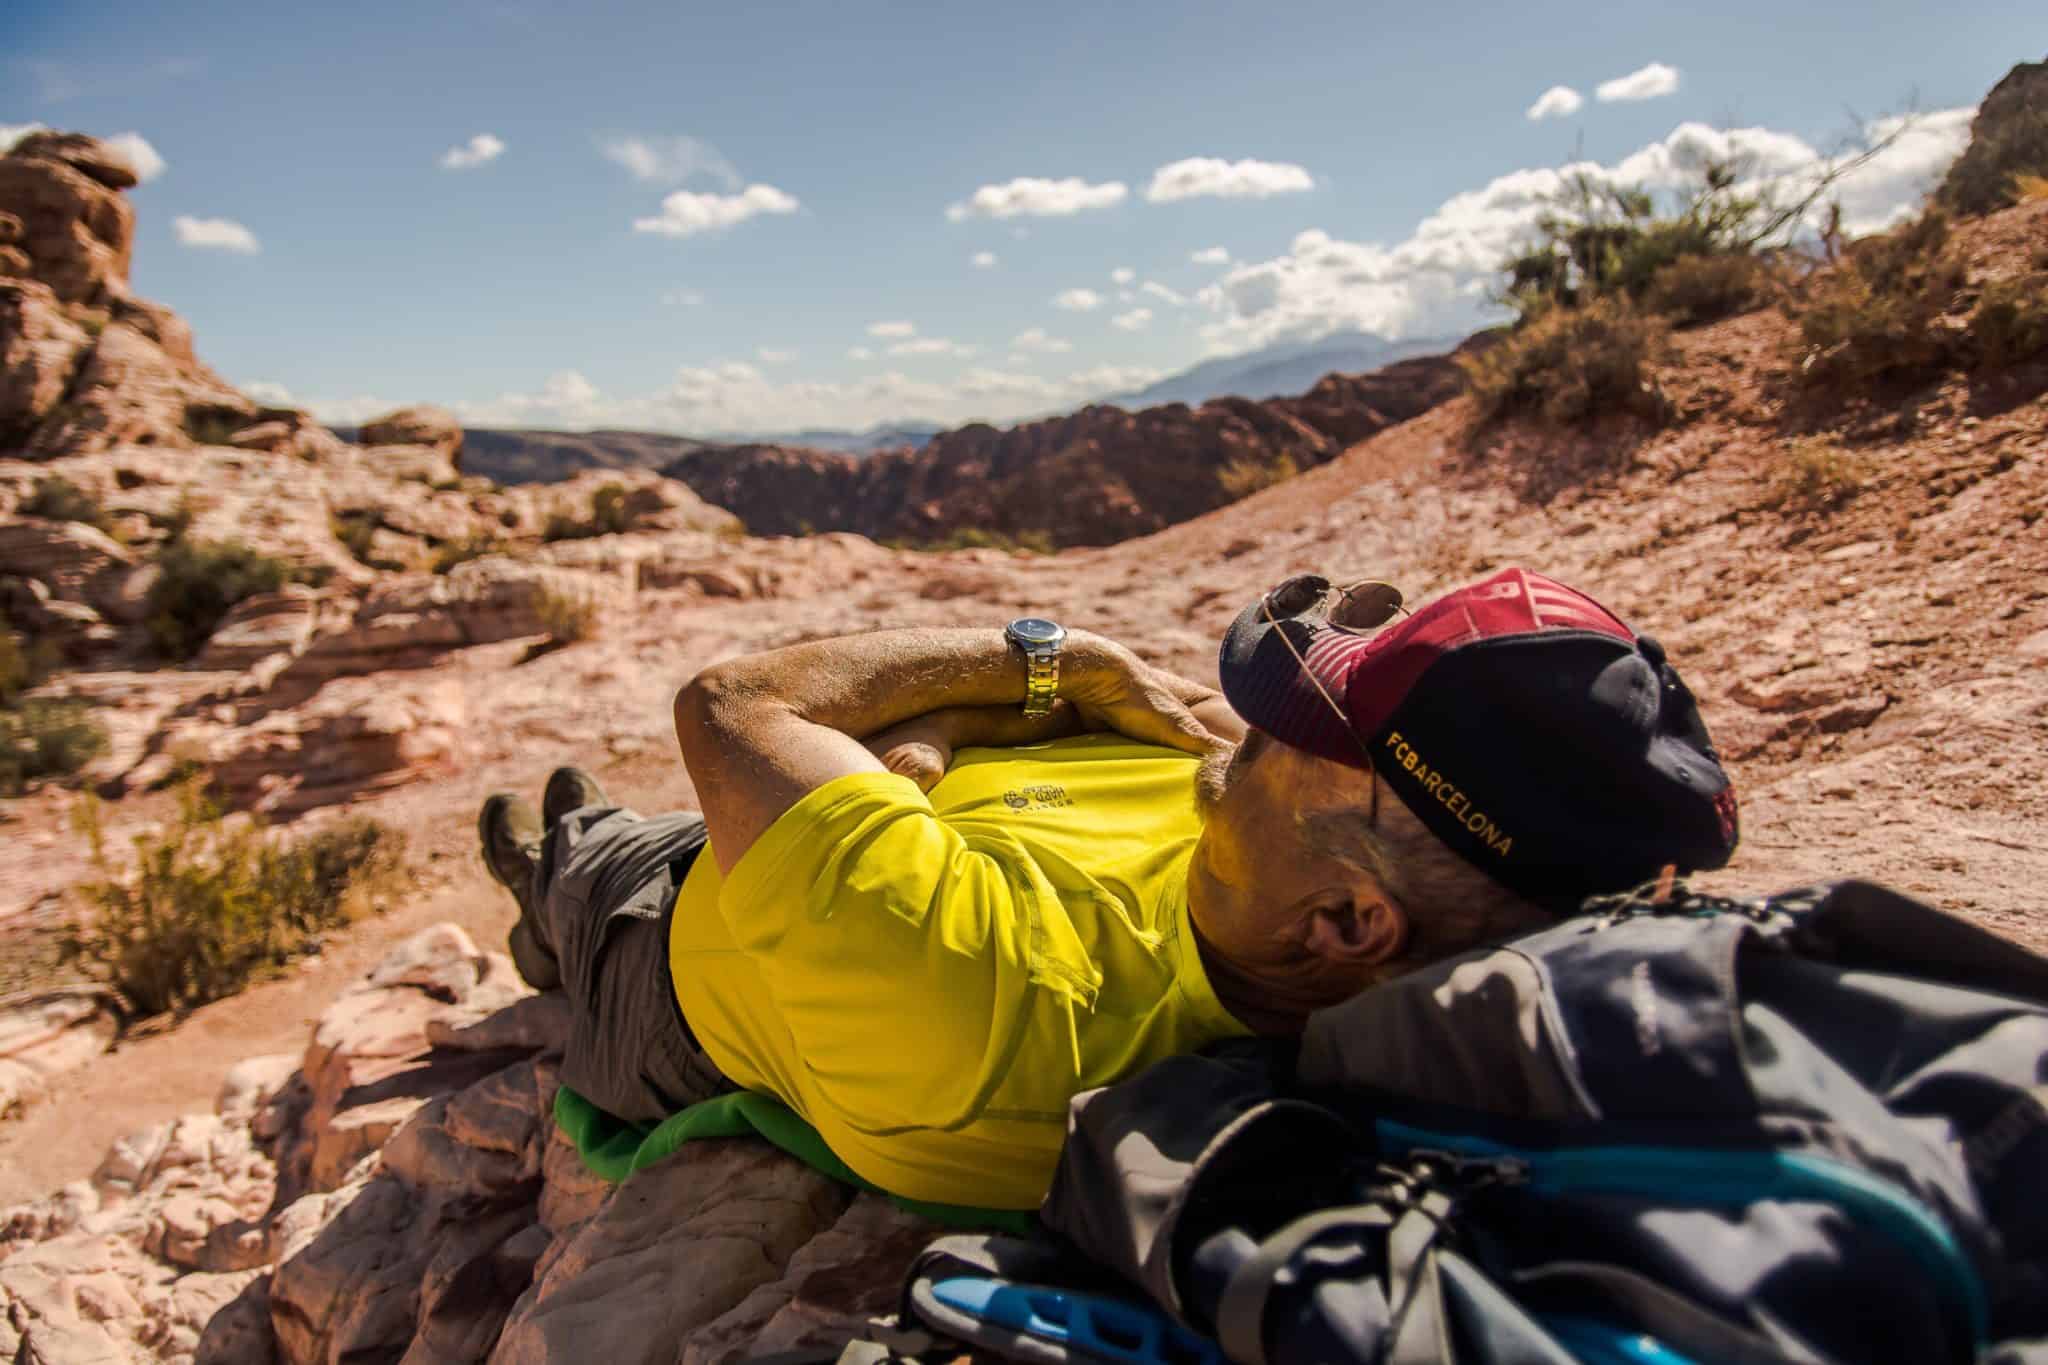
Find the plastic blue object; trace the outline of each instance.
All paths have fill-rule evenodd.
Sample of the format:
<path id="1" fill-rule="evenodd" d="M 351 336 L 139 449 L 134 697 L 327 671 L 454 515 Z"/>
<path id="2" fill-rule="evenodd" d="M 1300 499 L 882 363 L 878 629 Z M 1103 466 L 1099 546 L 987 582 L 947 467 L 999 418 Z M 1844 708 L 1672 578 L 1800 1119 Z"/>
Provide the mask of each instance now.
<path id="1" fill-rule="evenodd" d="M 1697 1365 L 1691 1358 L 1675 1353 L 1656 1338 L 1592 1318 L 1558 1315 L 1538 1318 L 1543 1327 L 1583 1365 Z"/>
<path id="2" fill-rule="evenodd" d="M 993 1324 L 1066 1346 L 1076 1356 L 1141 1365 L 1227 1365 L 1217 1344 L 1194 1334 L 1149 1306 L 1103 1296 L 966 1275 L 940 1280 L 931 1286 L 932 1297 L 948 1307 Z"/>

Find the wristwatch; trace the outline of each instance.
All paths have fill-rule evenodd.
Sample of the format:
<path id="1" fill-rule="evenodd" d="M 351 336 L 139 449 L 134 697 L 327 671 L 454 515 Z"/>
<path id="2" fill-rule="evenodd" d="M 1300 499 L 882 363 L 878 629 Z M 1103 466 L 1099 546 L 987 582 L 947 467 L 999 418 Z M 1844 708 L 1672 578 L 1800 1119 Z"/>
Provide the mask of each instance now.
<path id="1" fill-rule="evenodd" d="M 1026 690 L 1022 714 L 1033 717 L 1049 714 L 1057 695 L 1059 672 L 1059 654 L 1067 633 L 1063 627 L 1049 620 L 1035 617 L 1023 617 L 1011 621 L 1005 628 L 1006 639 L 1023 651 L 1026 667 Z"/>

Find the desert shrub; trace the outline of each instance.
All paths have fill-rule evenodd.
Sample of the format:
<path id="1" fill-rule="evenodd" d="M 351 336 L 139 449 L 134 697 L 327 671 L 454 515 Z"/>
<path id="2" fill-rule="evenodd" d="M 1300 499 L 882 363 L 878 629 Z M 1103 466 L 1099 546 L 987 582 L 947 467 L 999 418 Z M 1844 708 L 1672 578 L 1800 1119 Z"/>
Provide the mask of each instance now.
<path id="1" fill-rule="evenodd" d="M 1717 321 L 1757 306 L 1763 300 L 1769 281 L 1769 270 L 1756 256 L 1726 253 L 1713 255 L 1686 255 L 1660 266 L 1651 277 L 1642 295 L 1643 306 L 1649 311 L 1671 318 L 1675 324 L 1683 326 Z"/>
<path id="2" fill-rule="evenodd" d="M 98 501 L 71 481 L 59 475 L 53 475 L 39 480 L 30 495 L 17 509 L 20 514 L 58 521 L 78 522 L 105 532 L 109 530 L 110 524 Z"/>
<path id="3" fill-rule="evenodd" d="M 378 521 L 374 514 L 357 512 L 330 515 L 330 529 L 335 538 L 358 561 L 367 564 L 372 563 L 372 548 Z"/>
<path id="4" fill-rule="evenodd" d="M 1609 412 L 1628 412 L 1657 421 L 1667 416 L 1665 400 L 1648 376 L 1649 367 L 1664 347 L 1665 324 L 1617 299 L 1600 299 L 1582 307 L 1550 309 L 1485 351 L 1458 357 L 1483 418 L 1489 420 L 1512 414 L 1534 414 L 1558 423 L 1582 421 Z"/>
<path id="5" fill-rule="evenodd" d="M 16 633 L 7 617 L 0 614 L 0 706 L 12 705 L 25 693 L 37 686 L 55 671 L 58 661 L 57 650 L 46 641 L 31 640 Z"/>
<path id="6" fill-rule="evenodd" d="M 431 565 L 432 571 L 437 574 L 446 574 L 461 563 L 504 551 L 504 543 L 494 536 L 486 534 L 478 534 L 447 542 L 436 548 Z"/>
<path id="7" fill-rule="evenodd" d="M 1283 454 L 1270 461 L 1247 457 L 1237 457 L 1216 470 L 1218 485 L 1227 497 L 1238 500 L 1297 475 L 1300 469 L 1291 455 Z"/>
<path id="8" fill-rule="evenodd" d="M 629 494 L 624 485 L 609 482 L 593 492 L 587 518 L 582 520 L 560 513 L 550 514 L 543 531 L 543 540 L 551 542 L 569 539 L 590 538 L 627 531 L 630 521 L 626 506 Z"/>
<path id="9" fill-rule="evenodd" d="M 196 654 L 226 615 L 239 602 L 258 593 L 276 590 L 299 576 L 292 565 L 237 541 L 201 542 L 179 537 L 170 543 L 158 559 L 160 574 L 148 593 L 146 625 L 152 641 L 166 657 L 183 660 Z"/>
<path id="10" fill-rule="evenodd" d="M 192 407 L 186 409 L 184 425 L 186 432 L 196 445 L 227 445 L 232 437 L 247 424 L 246 415 L 232 409 L 205 407 Z"/>
<path id="11" fill-rule="evenodd" d="M 1925 374 L 1953 360 L 1958 337 L 1940 323 L 1966 279 L 1963 264 L 1948 242 L 1948 218 L 1934 209 L 1892 233 L 1855 242 L 1837 267 L 1811 282 L 1804 302 L 1796 309 L 1800 332 L 1798 363 L 1805 381 L 1815 385 L 1852 386 Z"/>
<path id="12" fill-rule="evenodd" d="M 1784 460 L 1769 482 L 1770 504 L 1784 509 L 1829 510 L 1845 502 L 1861 489 L 1866 476 L 1862 464 L 1854 455 L 1827 439 L 1815 437 L 1788 442 Z"/>
<path id="13" fill-rule="evenodd" d="M 0 794 L 19 795 L 28 782 L 47 777 L 71 776 L 105 751 L 108 737 L 85 701 L 68 698 L 28 698 L 0 708 Z"/>
<path id="14" fill-rule="evenodd" d="M 994 549 L 1013 554 L 1050 555 L 1058 550 L 1048 533 L 1038 528 L 1026 529 L 1013 534 L 987 528 L 969 526 L 957 528 L 940 537 L 921 539 L 910 537 L 888 537 L 877 542 L 887 548 L 923 552 L 941 552 L 974 549 Z M 814 534 L 807 529 L 802 534 Z"/>
<path id="15" fill-rule="evenodd" d="M 404 842 L 397 832 L 361 819 L 286 842 L 273 839 L 260 822 L 229 820 L 195 780 L 179 789 L 177 818 L 165 830 L 135 837 L 133 866 L 118 869 L 110 855 L 96 804 L 88 797 L 77 813 L 99 879 L 81 888 L 95 916 L 73 931 L 65 955 L 119 990 L 142 1016 L 190 1008 L 233 994 L 260 976 L 319 946 L 322 935 L 357 918 L 395 882 Z"/>
<path id="16" fill-rule="evenodd" d="M 1980 366 L 1998 368 L 2021 361 L 2048 349 L 2048 273 L 2037 273 L 1986 283 L 1969 320 L 1969 331 Z"/>
<path id="17" fill-rule="evenodd" d="M 564 645 L 585 639 L 595 634 L 599 615 L 599 602 L 592 596 L 562 590 L 543 584 L 536 612 L 551 644 Z"/>
<path id="18" fill-rule="evenodd" d="M 1952 164 L 1936 196 L 1938 203 L 1950 211 L 1965 216 L 1986 214 L 2008 205 L 2018 177 L 2048 175 L 2048 104 L 2015 110 L 1989 128 L 1979 126 L 1964 153 Z"/>

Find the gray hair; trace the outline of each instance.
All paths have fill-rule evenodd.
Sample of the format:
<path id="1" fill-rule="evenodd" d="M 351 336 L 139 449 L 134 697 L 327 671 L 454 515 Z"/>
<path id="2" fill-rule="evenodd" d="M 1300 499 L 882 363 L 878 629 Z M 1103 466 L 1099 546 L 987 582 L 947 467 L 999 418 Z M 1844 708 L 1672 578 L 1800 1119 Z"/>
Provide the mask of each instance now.
<path id="1" fill-rule="evenodd" d="M 1344 862 L 1371 875 L 1406 912 L 1409 938 L 1399 958 L 1382 966 L 1379 979 L 1394 976 L 1512 933 L 1550 922 L 1546 913 L 1498 883 L 1433 836 L 1390 792 L 1383 793 L 1377 829 L 1363 808 L 1297 814 L 1296 829 L 1308 850 Z"/>

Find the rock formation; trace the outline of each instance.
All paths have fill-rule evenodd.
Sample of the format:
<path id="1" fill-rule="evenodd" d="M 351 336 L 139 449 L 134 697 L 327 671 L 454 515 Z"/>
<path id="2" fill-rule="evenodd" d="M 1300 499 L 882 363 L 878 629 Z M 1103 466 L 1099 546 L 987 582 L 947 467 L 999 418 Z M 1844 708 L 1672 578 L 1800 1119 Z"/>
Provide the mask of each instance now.
<path id="1" fill-rule="evenodd" d="M 2013 173 L 2030 169 L 2037 174 L 2048 174 L 2048 61 L 2016 64 L 1987 94 L 1973 120 L 1969 144 L 1947 171 L 1935 195 L 1937 202 L 1964 214 L 1985 214 L 2009 204 L 2015 192 Z"/>
<path id="2" fill-rule="evenodd" d="M 1058 545 L 1104 545 L 1197 517 L 1288 473 L 1325 463 L 1353 443 L 1453 397 L 1462 386 L 1461 372 L 1448 356 L 1401 361 L 1366 376 L 1330 375 L 1301 397 L 1268 400 L 1218 399 L 1194 408 L 1175 403 L 1134 412 L 1101 406 L 1004 430 L 980 423 L 940 434 L 920 449 L 859 457 L 771 445 L 705 446 L 664 465 L 665 472 L 736 515 L 754 534 L 795 534 L 844 529 L 880 539 L 939 540 L 965 528 Z"/>
<path id="3" fill-rule="evenodd" d="M 463 431 L 453 414 L 444 409 L 428 405 L 417 405 L 396 410 L 365 422 L 358 433 L 358 443 L 368 446 L 422 446 L 437 451 L 446 458 L 451 470 L 459 470 L 463 441 Z"/>
<path id="4" fill-rule="evenodd" d="M 146 1360 L 244 1365 L 352 1360 L 708 1362 L 841 1339 L 887 1308 L 910 1260 L 939 1230 L 873 1196 L 855 1195 L 760 1142 L 707 1141 L 612 1188 L 591 1175 L 551 1119 L 568 1006 L 559 994 L 529 995 L 502 954 L 483 953 L 456 927 L 441 924 L 406 940 L 324 1012 L 302 1056 L 251 1057 L 226 1075 L 214 1112 L 177 1119 L 117 1141 L 91 1178 L 0 1215 L 0 1357 L 18 1360 Z"/>

